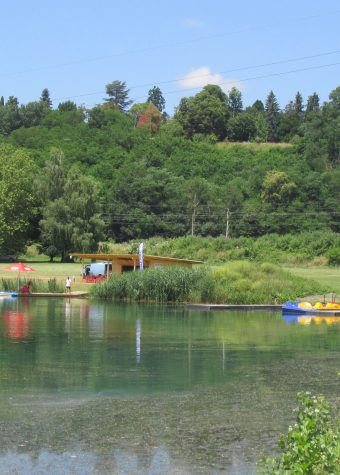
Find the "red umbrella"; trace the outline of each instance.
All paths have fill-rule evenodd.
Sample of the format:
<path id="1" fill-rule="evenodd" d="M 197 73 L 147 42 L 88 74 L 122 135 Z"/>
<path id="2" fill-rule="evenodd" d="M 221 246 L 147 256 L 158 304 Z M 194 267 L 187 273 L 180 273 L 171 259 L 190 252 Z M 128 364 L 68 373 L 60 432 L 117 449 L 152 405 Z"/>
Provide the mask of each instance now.
<path id="1" fill-rule="evenodd" d="M 20 272 L 31 272 L 36 270 L 20 262 L 11 265 L 5 268 L 5 270 L 17 271 L 18 273 L 18 292 L 19 290 L 19 280 Z"/>
<path id="2" fill-rule="evenodd" d="M 5 268 L 5 270 L 8 270 L 22 272 L 29 272 L 34 271 L 36 270 L 20 262 L 18 263 L 12 264 L 12 265 Z"/>

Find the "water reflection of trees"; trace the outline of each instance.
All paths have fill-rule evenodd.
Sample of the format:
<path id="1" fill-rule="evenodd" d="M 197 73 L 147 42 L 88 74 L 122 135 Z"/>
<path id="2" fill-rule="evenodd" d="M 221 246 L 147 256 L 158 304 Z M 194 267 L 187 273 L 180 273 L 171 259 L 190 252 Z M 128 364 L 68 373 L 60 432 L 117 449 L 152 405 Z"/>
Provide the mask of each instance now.
<path id="1" fill-rule="evenodd" d="M 340 325 L 312 325 L 307 326 L 287 325 L 280 315 L 275 316 L 261 312 L 253 313 L 205 313 L 193 312 L 187 313 L 180 308 L 133 305 L 117 305 L 79 300 L 51 299 L 30 299 L 25 308 L 20 300 L 17 308 L 3 308 L 1 340 L 2 355 L 1 377 L 7 387 L 15 386 L 19 387 L 73 389 L 96 391 L 125 392 L 186 389 L 196 384 L 220 382 L 232 378 L 236 378 L 239 371 L 276 358 L 293 358 L 304 352 L 315 351 L 319 354 L 338 348 Z M 245 358 L 236 357 L 239 352 L 244 352 Z M 15 347 L 10 343 L 14 338 L 18 343 Z"/>

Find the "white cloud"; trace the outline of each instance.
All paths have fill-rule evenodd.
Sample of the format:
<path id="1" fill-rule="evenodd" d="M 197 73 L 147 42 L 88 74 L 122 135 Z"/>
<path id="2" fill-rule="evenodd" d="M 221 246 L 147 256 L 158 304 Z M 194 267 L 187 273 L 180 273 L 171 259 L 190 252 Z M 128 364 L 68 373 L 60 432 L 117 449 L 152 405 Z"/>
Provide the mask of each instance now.
<path id="1" fill-rule="evenodd" d="M 190 28 L 200 28 L 202 26 L 202 22 L 200 20 L 193 18 L 192 18 L 189 17 L 184 20 L 184 25 Z"/>
<path id="2" fill-rule="evenodd" d="M 235 79 L 226 79 L 219 73 L 213 73 L 208 66 L 204 66 L 193 70 L 188 73 L 178 81 L 179 86 L 183 89 L 191 89 L 203 87 L 208 84 L 212 84 L 219 85 L 224 92 L 228 92 L 233 86 L 242 91 L 244 88 L 243 84 L 239 81 Z"/>

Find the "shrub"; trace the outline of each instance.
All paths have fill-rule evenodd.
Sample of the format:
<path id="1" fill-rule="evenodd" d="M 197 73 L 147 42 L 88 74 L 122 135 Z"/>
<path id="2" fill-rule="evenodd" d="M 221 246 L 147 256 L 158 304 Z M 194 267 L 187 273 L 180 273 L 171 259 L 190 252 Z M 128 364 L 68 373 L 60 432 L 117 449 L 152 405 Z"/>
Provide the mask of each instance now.
<path id="1" fill-rule="evenodd" d="M 26 248 L 25 256 L 29 258 L 35 258 L 40 255 L 41 251 L 41 245 L 39 244 L 33 243 L 35 244 L 32 244 Z"/>
<path id="2" fill-rule="evenodd" d="M 261 461 L 261 466 L 260 473 L 280 475 L 292 475 L 299 474 L 306 475 L 339 474 L 340 458 L 340 432 L 339 423 L 332 424 L 330 416 L 329 406 L 323 396 L 312 396 L 308 391 L 297 395 L 299 406 L 297 410 L 297 417 L 295 425 L 289 427 L 287 435 L 280 437 L 278 445 L 282 452 L 282 454 L 276 458 L 267 458 Z"/>
<path id="3" fill-rule="evenodd" d="M 335 247 L 331 249 L 330 250 L 327 254 L 329 266 L 339 266 L 340 264 L 340 247 Z"/>

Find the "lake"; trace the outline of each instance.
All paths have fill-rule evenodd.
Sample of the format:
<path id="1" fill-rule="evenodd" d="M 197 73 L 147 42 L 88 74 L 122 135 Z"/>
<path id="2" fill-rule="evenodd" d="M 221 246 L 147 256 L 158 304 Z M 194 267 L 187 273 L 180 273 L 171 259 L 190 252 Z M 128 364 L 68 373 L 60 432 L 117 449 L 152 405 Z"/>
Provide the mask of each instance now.
<path id="1" fill-rule="evenodd" d="M 278 433 L 285 432 L 294 418 L 295 396 L 299 390 L 308 390 L 325 394 L 332 404 L 338 403 L 339 383 L 336 375 L 339 370 L 340 326 L 338 319 L 283 318 L 280 313 L 258 312 L 211 312 L 187 311 L 181 307 L 116 304 L 76 299 L 28 298 L 1 300 L 0 305 L 1 316 L 0 419 L 0 473 L 38 474 L 117 474 L 121 475 L 192 474 L 221 474 L 244 475 L 256 473 L 256 462 L 263 453 L 276 453 Z"/>

